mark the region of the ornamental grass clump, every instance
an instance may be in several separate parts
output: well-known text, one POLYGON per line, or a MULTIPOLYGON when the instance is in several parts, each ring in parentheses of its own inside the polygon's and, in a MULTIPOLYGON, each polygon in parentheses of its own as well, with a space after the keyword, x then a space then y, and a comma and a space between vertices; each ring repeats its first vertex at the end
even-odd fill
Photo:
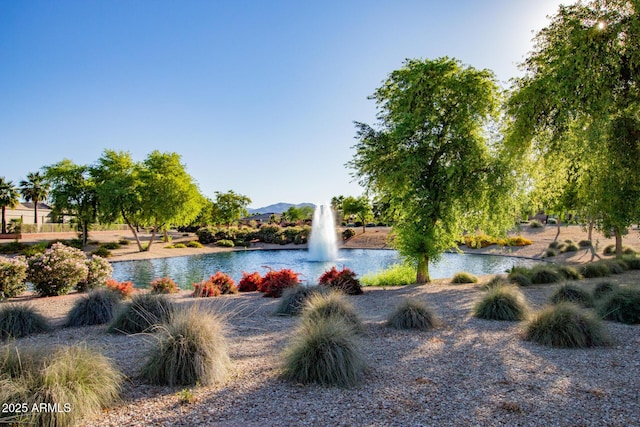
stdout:
POLYGON ((433 329, 439 325, 440 323, 435 313, 428 305, 421 301, 413 299, 406 298, 396 306, 392 313, 388 316, 386 324, 390 327, 397 329, 415 329, 425 331, 433 329))
POLYGON ((71 310, 67 315, 65 325, 71 327, 104 324, 111 322, 115 311, 118 306, 120 299, 117 294, 106 289, 102 289, 92 291, 87 295, 77 300, 71 310))
POLYGON ((484 286, 487 290, 488 289, 499 286, 507 286, 511 283, 507 277, 496 275, 491 278, 484 286))
POLYGON ((335 317, 342 320, 346 324, 351 326, 355 332, 363 332, 364 328, 362 323, 355 310, 354 306, 349 302, 344 294, 338 291, 330 291, 332 292, 315 293, 308 297, 307 302, 301 313, 304 321, 313 323, 320 319, 325 318, 335 317))
POLYGON ((563 302, 558 304, 547 307, 535 315, 527 324, 524 333, 524 338, 542 345, 563 348, 578 348, 609 345, 611 341, 610 335, 601 320, 597 318, 593 312, 582 308, 572 303, 563 302))
POLYGON ((113 272, 113 268, 107 260, 98 256, 92 256, 92 258, 86 261, 88 270, 87 278, 84 280, 77 283, 76 288, 79 292, 82 292, 106 286, 107 281, 110 279, 113 272))
POLYGON ((479 281, 478 280, 477 276, 467 272, 457 272, 453 277, 451 283, 456 284, 463 284, 476 283, 479 281))
POLYGON ((37 333, 45 332, 51 329, 47 320, 30 305, 13 303, 9 304, 3 303, 0 307, 0 339, 5 340, 11 338, 18 338, 37 333))
POLYGON ((15 297, 27 290, 26 282, 28 264, 24 257, 17 256, 19 257, 12 258, 0 257, 0 300, 15 297))
POLYGON ((611 272, 608 266, 604 262, 600 261, 586 264, 581 267, 580 272, 584 278, 590 278, 607 277, 611 275, 611 272))
POLYGON ((109 326, 106 332, 115 333, 129 334, 145 332, 154 326, 169 320, 173 311, 173 306, 169 299, 164 295, 160 294, 157 295, 145 293, 135 295, 130 302, 123 305, 118 311, 109 326))
POLYGON ((284 315, 295 316, 300 314, 310 297, 316 293, 323 293, 322 287, 318 286, 312 286, 296 285, 296 286, 286 289, 283 293, 274 314, 279 315, 284 315))
POLYGON ((592 295, 586 290, 574 284, 564 284, 557 289, 550 297, 549 301, 553 304, 557 304, 563 302, 572 302, 585 308, 590 308, 594 307, 594 300, 592 295))
POLYGON ((579 271, 573 267, 566 265, 565 265, 559 264, 561 265, 556 265, 554 266, 557 272, 561 274, 566 280, 580 280, 583 278, 579 271))
POLYGON ((28 260, 27 281, 32 283, 35 291, 41 296, 54 296, 67 294, 77 284, 86 280, 88 276, 88 269, 85 255, 81 250, 66 246, 61 243, 54 243, 52 247, 43 253, 32 256, 28 260))
POLYGON ((221 316, 194 305, 189 308, 176 310, 168 322, 156 327, 154 331, 159 334, 157 341, 149 353, 148 359, 142 370, 142 376, 154 384, 173 386, 182 386, 199 384, 204 385, 210 385, 224 378, 231 363, 229 358, 227 342, 225 336, 225 321, 221 316))
POLYGON ((529 277, 533 285, 534 284, 542 284, 557 283, 563 281, 564 279, 563 275, 553 266, 541 265, 543 266, 537 266, 532 269, 529 274, 529 277))
POLYGON ((363 381, 366 366, 360 345, 351 325, 345 323, 343 319, 335 316, 324 318, 318 318, 311 322, 302 322, 294 334, 283 354, 283 366, 282 377, 296 384, 304 384, 315 383, 326 386, 352 387, 363 381))
POLYGON ((487 320, 514 321, 524 320, 528 317, 530 309, 523 294, 515 287, 511 286, 497 286, 487 290, 485 294, 474 306, 472 312, 475 317, 487 320))
POLYGON ((9 385, 5 402, 20 403, 29 410, 0 413, 0 424, 5 419, 9 424, 47 426, 69 426, 78 424, 82 419, 100 414, 105 408, 111 405, 119 398, 123 377, 112 362, 100 353, 84 346, 70 346, 53 349, 37 348, 20 350, 12 349, 6 353, 1 363, 2 371, 8 373, 5 382, 9 385), (42 411, 43 406, 48 409, 42 411))
POLYGON ((630 270, 640 270, 640 257, 639 257, 635 255, 627 255, 622 257, 622 260, 626 263, 630 270))
POLYGON ((344 267, 340 271, 334 266, 329 270, 324 272, 319 279, 319 285, 328 287, 332 289, 339 290, 348 295, 359 295, 363 293, 360 282, 357 278, 357 276, 353 271, 346 267, 344 267))
POLYGON ((640 288, 635 288, 622 287, 607 294, 597 308, 598 313, 603 319, 628 324, 640 324, 640 288))
POLYGON ((605 281, 606 282, 601 282, 596 285, 593 290, 592 297, 593 295, 594 300, 600 300, 612 292, 618 289, 620 287, 616 284, 611 282, 605 281))

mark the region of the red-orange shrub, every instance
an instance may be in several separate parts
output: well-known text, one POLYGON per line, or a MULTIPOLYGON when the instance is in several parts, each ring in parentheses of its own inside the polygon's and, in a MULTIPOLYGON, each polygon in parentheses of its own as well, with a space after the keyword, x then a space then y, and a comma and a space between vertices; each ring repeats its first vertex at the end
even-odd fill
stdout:
POLYGON ((213 297, 225 294, 233 294, 238 293, 238 288, 236 285, 234 280, 228 275, 218 271, 207 280, 200 283, 193 283, 194 289, 193 296, 198 297, 213 297))
POLYGON ((153 280, 150 284, 151 292, 155 294, 161 294, 178 293, 179 289, 176 283, 172 279, 168 277, 160 278, 153 280))
POLYGON ((262 291, 262 279, 261 275, 257 272, 250 273, 242 272, 242 277, 239 283, 239 292, 245 292, 262 291))
POLYGON ((334 289, 340 290, 349 295, 358 295, 363 293, 359 280, 356 278, 356 274, 348 268, 344 267, 339 272, 334 265, 330 270, 326 271, 320 276, 319 281, 320 285, 328 286, 334 289))
POLYGON ((299 274, 290 269, 283 269, 279 271, 270 270, 263 278, 261 288, 265 297, 273 297, 277 298, 281 296, 284 290, 299 284, 299 274))
POLYGON ((106 285, 107 289, 118 294, 122 297, 125 298, 129 297, 134 291, 133 283, 130 281, 119 282, 112 278, 107 280, 106 285))

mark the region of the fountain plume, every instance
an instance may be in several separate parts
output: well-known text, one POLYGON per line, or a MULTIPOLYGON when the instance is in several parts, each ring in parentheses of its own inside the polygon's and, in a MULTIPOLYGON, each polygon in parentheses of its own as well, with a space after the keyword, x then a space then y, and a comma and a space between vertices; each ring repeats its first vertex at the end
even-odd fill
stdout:
POLYGON ((334 261, 337 257, 337 241, 334 216, 331 207, 327 205, 320 205, 315 208, 312 225, 312 230, 309 239, 309 260, 314 261, 334 261))

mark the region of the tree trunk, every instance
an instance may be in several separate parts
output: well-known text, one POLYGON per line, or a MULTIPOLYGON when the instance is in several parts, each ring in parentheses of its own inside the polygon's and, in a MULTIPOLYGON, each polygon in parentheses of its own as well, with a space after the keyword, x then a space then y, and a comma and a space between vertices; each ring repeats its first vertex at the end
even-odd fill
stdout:
POLYGON ((422 255, 418 261, 416 281, 419 284, 430 283, 429 270, 429 257, 426 255, 422 255))
POLYGON ((2 222, 1 226, 1 230, 2 234, 6 234, 6 228, 5 213, 6 207, 4 206, 2 206, 2 215, 1 222, 2 222))
POLYGON ((38 204, 38 200, 34 200, 34 221, 36 232, 38 231, 38 210, 37 206, 38 204))
POLYGON ((616 255, 616 257, 621 257, 623 254, 622 233, 621 230, 617 227, 614 228, 615 235, 616 255))
POLYGON ((81 220, 79 223, 81 230, 81 234, 82 245, 84 248, 87 244, 88 240, 88 223, 85 221, 81 220))
POLYGON ((163 242, 167 243, 168 241, 169 243, 169 238, 168 233, 166 227, 163 227, 163 242))
POLYGON ((592 234, 594 226, 594 221, 592 218, 590 221, 589 219, 588 229, 588 233, 587 240, 591 242, 592 242, 592 234))
POLYGON ((146 249, 146 251, 150 251, 150 249, 157 233, 158 228, 158 224, 156 223, 153 228, 152 231, 152 235, 150 240, 146 249))
POLYGON ((139 250, 139 252, 143 252, 144 250, 141 243, 139 238, 138 233, 137 225, 134 227, 130 220, 127 217, 123 210, 121 210, 121 214, 125 222, 128 226, 134 237, 139 250))
POLYGON ((554 239, 554 241, 558 241, 557 240, 560 234, 561 230, 561 215, 558 215, 557 222, 557 231, 556 235, 554 239))

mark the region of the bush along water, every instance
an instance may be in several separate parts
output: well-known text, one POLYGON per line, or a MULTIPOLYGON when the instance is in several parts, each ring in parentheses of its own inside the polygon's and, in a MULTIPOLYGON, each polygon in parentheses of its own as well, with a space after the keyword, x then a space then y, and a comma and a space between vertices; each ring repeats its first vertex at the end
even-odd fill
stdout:
POLYGON ((165 294, 176 293, 180 291, 176 283, 171 278, 167 277, 159 278, 153 280, 150 284, 150 289, 152 294, 165 294))
POLYGON ((239 292, 249 292, 258 291, 262 286, 262 276, 257 272, 248 273, 243 271, 242 273, 242 277, 238 285, 239 292))
POLYGON ((42 296, 50 296, 63 295, 67 293, 80 282, 86 281, 89 269, 88 270, 85 254, 80 250, 66 246, 60 243, 54 243, 50 249, 43 253, 35 255, 28 259, 28 266, 27 280, 32 283, 35 291, 42 296))
POLYGON ((510 286, 496 286, 489 289, 479 301, 477 301, 473 308, 473 315, 478 318, 487 320, 516 321, 525 320, 529 314, 529 308, 524 296, 517 287, 510 286))
POLYGON ((272 297, 279 298, 285 289, 298 285, 300 283, 299 278, 299 274, 290 269, 282 269, 278 271, 272 270, 268 271, 262 279, 260 288, 257 290, 264 292, 264 297, 272 297))
POLYGON ((360 282, 357 278, 357 276, 353 271, 348 268, 344 267, 340 271, 334 266, 329 270, 324 272, 319 279, 319 284, 334 289, 339 290, 349 295, 359 295, 363 293, 360 282))
POLYGON ((194 290, 193 295, 195 297, 213 297, 228 294, 235 294, 239 292, 234 280, 228 275, 219 271, 210 276, 208 280, 204 280, 200 283, 193 283, 194 290))
POLYGON ((106 286, 106 284, 113 272, 113 268, 107 260, 98 256, 93 256, 91 259, 86 261, 88 270, 87 278, 85 280, 78 282, 76 287, 79 292, 90 290, 106 286))

